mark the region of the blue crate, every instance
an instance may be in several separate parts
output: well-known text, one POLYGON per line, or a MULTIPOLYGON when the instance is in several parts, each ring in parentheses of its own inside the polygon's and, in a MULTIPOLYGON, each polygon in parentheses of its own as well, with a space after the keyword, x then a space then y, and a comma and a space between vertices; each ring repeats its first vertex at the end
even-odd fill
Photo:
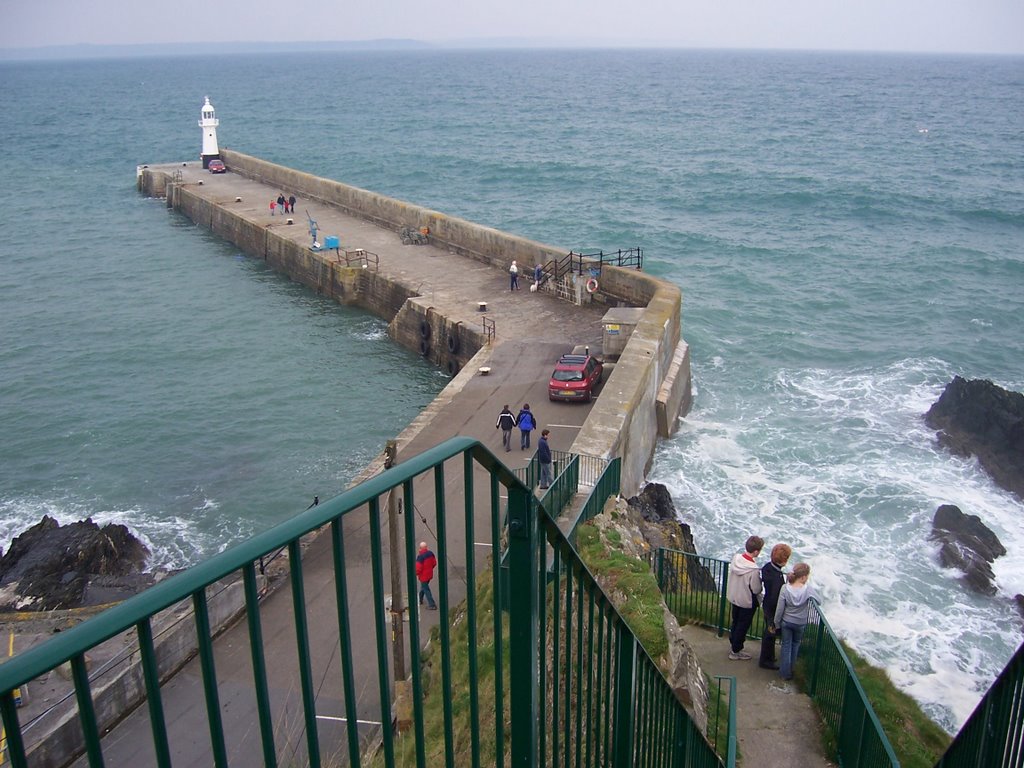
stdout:
POLYGON ((340 246, 340 241, 338 236, 328 236, 325 238, 324 247, 327 249, 338 249, 340 246))

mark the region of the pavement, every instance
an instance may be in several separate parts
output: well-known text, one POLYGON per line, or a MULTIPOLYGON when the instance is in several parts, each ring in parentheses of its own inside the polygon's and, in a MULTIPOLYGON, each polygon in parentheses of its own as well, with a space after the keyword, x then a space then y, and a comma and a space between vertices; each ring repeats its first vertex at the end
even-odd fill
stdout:
POLYGON ((760 641, 748 641, 745 650, 754 657, 749 660, 729 660, 730 647, 727 635, 719 637, 715 631, 694 625, 683 625, 683 636, 694 650, 706 675, 713 680, 717 676, 734 676, 737 684, 737 703, 738 765, 762 768, 834 768, 835 764, 823 755, 823 725, 809 698, 798 690, 793 682, 782 681, 778 672, 759 667, 757 660, 760 649, 760 641))

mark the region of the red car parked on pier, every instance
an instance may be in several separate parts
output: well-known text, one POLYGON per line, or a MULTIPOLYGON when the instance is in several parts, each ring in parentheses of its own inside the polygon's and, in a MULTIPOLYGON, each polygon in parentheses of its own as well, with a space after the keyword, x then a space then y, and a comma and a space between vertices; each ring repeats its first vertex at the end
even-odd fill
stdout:
POLYGON ((214 159, 209 161, 208 168, 209 172, 216 174, 222 173, 226 173, 227 169, 223 161, 218 159, 214 159))
POLYGON ((603 365, 595 357, 588 355, 565 354, 561 356, 549 381, 549 400, 581 401, 590 402, 603 375, 603 365))

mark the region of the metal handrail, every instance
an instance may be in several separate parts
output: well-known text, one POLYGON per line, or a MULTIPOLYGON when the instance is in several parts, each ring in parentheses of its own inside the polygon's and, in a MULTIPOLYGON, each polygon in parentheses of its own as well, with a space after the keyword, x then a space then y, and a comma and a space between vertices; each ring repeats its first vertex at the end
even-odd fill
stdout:
MULTIPOLYGON (((137 716, 149 716, 153 755, 159 768, 171 766, 171 745, 196 742, 196 733, 176 735, 186 720, 165 714, 161 677, 167 674, 151 625, 156 613, 184 601, 191 602, 198 655, 196 698, 204 703, 210 739, 202 742, 203 762, 227 766, 229 754, 261 752, 263 765, 277 765, 280 753, 296 764, 321 765, 321 750, 330 745, 353 766, 360 766, 365 739, 355 726, 324 734, 318 724, 320 683, 329 670, 310 652, 314 637, 328 640, 339 681, 328 698, 353 724, 370 709, 385 765, 395 765, 397 742, 389 725, 394 711, 388 660, 392 637, 380 606, 385 602, 382 504, 392 490, 402 495, 406 510, 422 509, 414 503, 414 484, 432 486, 437 559, 437 603, 442 616, 436 631, 441 689, 429 698, 444 710, 438 735, 452 764, 455 718, 466 717, 475 764, 481 764, 480 709, 493 704, 495 715, 494 763, 520 766, 542 764, 571 748, 579 765, 582 754, 614 758, 624 766, 634 752, 647 764, 669 764, 682 755, 701 755, 701 766, 719 763, 662 676, 543 506, 558 499, 539 500, 485 446, 469 438, 453 438, 181 573, 0 665, 0 707, 11 765, 26 768, 29 759, 13 691, 69 661, 76 704, 73 739, 92 766, 104 765, 105 710, 96 704, 109 687, 92 689, 87 652, 123 632, 132 631, 146 699, 137 716), (230 690, 251 696, 256 709, 258 738, 231 730, 221 702, 208 587, 239 572, 244 581, 243 632, 248 631, 251 679, 232 677, 230 690), (292 619, 273 629, 295 640, 296 658, 265 660, 256 561, 283 546, 287 547, 292 619), (332 572, 318 572, 317 597, 333 597, 336 624, 327 616, 307 617, 302 538, 324 526, 333 573, 333 589, 320 581, 332 572), (453 612, 464 587, 471 705, 456 712, 451 667, 453 612), (476 546, 492 547, 490 574, 495 604, 507 599, 508 614, 493 609, 493 636, 478 627, 476 546), (376 647, 376 665, 356 662, 351 635, 359 620, 367 621, 376 647), (450 461, 462 475, 463 493, 458 504, 447 510, 445 474, 450 461), (346 563, 346 533, 369 538, 368 562, 346 563), (271 701, 285 695, 294 701, 297 722, 275 722, 271 701), (475 531, 474 498, 487 497, 490 534, 475 531), (551 690, 565 690, 557 718, 543 717, 551 690), (500 555, 508 553, 509 587, 504 587, 499 571, 500 555), (349 569, 362 568, 365 580, 349 591, 349 569), (501 487, 508 496, 507 527, 500 520, 501 487), (494 680, 489 704, 480 692, 483 676, 494 680), (477 469, 487 473, 489 486, 474 491, 477 469), (560 628, 562 642, 547 643, 548 628, 560 628), (448 526, 461 521, 466 528, 449 539, 448 526), (490 648, 485 669, 476 648, 490 648), (287 694, 269 680, 283 676, 287 694)), ((420 624, 413 619, 398 647, 411 661, 412 742, 419 756, 424 754, 426 710, 420 624)), ((392 554, 405 562, 405 594, 414 595, 418 584, 412 568, 418 532, 413 514, 403 516, 403 544, 392 554)), ((562 471, 567 489, 576 482, 573 462, 562 471)), ((168 699, 176 708, 197 706, 195 700, 168 699)), ((289 596, 281 590, 272 596, 286 602, 289 596)))

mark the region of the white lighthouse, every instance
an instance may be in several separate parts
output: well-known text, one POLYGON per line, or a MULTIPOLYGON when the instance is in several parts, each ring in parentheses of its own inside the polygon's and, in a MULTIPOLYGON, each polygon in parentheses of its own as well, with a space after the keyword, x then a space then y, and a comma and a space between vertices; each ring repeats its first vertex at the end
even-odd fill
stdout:
POLYGON ((219 158, 219 151, 216 133, 216 129, 219 123, 215 116, 215 111, 207 95, 201 111, 201 118, 198 123, 202 130, 203 137, 201 158, 204 169, 208 168, 210 160, 219 158))

